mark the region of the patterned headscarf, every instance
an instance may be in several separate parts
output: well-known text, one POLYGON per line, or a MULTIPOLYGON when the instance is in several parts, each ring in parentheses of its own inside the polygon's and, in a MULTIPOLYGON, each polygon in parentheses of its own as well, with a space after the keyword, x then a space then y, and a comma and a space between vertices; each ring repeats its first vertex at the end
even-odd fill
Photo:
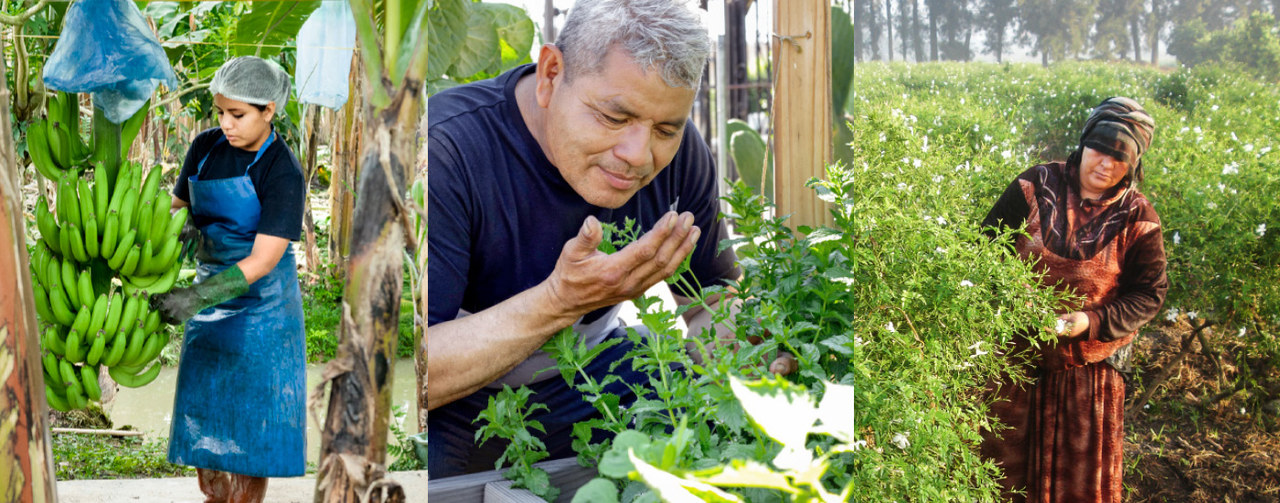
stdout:
POLYGON ((1087 120, 1080 137, 1081 152, 1085 146, 1130 164, 1130 176, 1140 182, 1143 177, 1141 158, 1150 145, 1155 125, 1153 118, 1135 100, 1125 97, 1112 97, 1101 102, 1093 111, 1087 120))

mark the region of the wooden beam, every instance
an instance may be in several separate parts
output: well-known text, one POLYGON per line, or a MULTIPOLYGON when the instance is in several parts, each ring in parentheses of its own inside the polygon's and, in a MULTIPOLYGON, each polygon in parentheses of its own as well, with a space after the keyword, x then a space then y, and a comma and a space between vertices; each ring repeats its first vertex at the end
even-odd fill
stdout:
POLYGON ((830 2, 814 0, 774 0, 774 33, 772 37, 772 47, 775 75, 773 120, 775 163, 775 200, 779 215, 792 215, 787 224, 793 228, 798 225, 818 226, 832 221, 825 205, 804 183, 811 178, 825 178, 825 168, 832 160, 830 2))

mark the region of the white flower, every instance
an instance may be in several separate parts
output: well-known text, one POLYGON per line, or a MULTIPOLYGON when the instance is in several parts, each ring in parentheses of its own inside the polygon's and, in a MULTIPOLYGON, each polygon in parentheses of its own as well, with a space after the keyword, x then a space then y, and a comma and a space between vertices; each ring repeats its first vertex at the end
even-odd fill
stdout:
POLYGON ((879 135, 879 141, 882 142, 883 142, 887 141, 887 137, 885 133, 884 132, 880 132, 879 135))
POLYGON ((937 247, 936 249, 935 247, 935 253, 942 254, 948 253, 946 249, 941 247, 937 247))
POLYGON ((1266 223, 1263 223, 1259 224, 1255 231, 1260 237, 1265 235, 1267 229, 1266 227, 1266 223))
POLYGON ((1167 311, 1166 320, 1170 322, 1176 322, 1179 311, 1177 308, 1172 308, 1167 311))
POLYGON ((1187 314, 1188 318, 1192 320, 1197 319, 1198 315, 1198 312, 1194 311, 1189 311, 1191 312, 1187 312, 1187 314))
POLYGON ((1242 415, 1246 414, 1246 409, 1245 407, 1241 407, 1240 412, 1242 415))
POLYGON ((1015 126, 1014 125, 1011 129, 1011 134, 1016 134, 1017 132, 1017 127, 1015 126))
POLYGON ((896 333, 896 330, 893 322, 889 322, 884 326, 885 330, 892 333, 896 333))
POLYGON ((921 147, 923 152, 928 152, 929 148, 928 141, 928 136, 924 136, 923 141, 922 147, 921 147))
POLYGON ((1251 152, 1254 150, 1254 146, 1252 143, 1248 143, 1242 148, 1247 152, 1251 152))
POLYGON ((922 165, 922 160, 918 158, 915 158, 912 163, 914 168, 920 168, 922 165))
POLYGON ((1222 172, 1223 175, 1231 175, 1239 173, 1238 166, 1235 162, 1228 164, 1224 165, 1222 172))
POLYGON ((897 190, 904 191, 908 189, 907 183, 901 182, 896 186, 897 190))
POLYGON ((910 445, 910 443, 907 437, 907 434, 901 433, 896 433, 891 440, 898 448, 906 450, 910 445))
POLYGON ((1150 404, 1149 403, 1145 403, 1147 404, 1144 404, 1144 409, 1148 409, 1150 408, 1150 404))
POLYGON ((1231 136, 1233 141, 1237 141, 1238 142, 1239 140, 1235 132, 1231 132, 1231 136))
POLYGON ((1237 334, 1237 337, 1243 337, 1246 333, 1246 328, 1243 328, 1242 326, 1237 334))
POLYGON ((936 184, 939 184, 946 178, 942 175, 936 175, 932 178, 932 182, 936 184))
POLYGON ((1226 187, 1225 184, 1221 183, 1218 183, 1217 186, 1220 192, 1224 192, 1226 187))
POLYGON ((972 282, 966 279, 967 280, 962 280, 959 285, 962 287, 973 287, 974 285, 972 282))
POLYGON ((1210 209, 1217 209, 1218 206, 1216 202, 1212 201, 1210 201, 1205 205, 1210 209))
POLYGON ((1211 111, 1217 111, 1219 108, 1219 106, 1215 104, 1211 107, 1211 111))
POLYGON ((940 216, 936 218, 936 222, 940 225, 947 225, 947 221, 942 217, 940 216))
POLYGON ((974 132, 978 132, 979 130, 980 129, 978 124, 975 124, 973 130, 974 132))
POLYGON ((1009 150, 1005 150, 1001 152, 1001 155, 1003 159, 1010 159, 1012 156, 1012 152, 1009 150))
POLYGON ((1066 320, 1061 319, 1057 319, 1055 326, 1055 333, 1063 333, 1067 331, 1067 325, 1066 320))
POLYGON ((859 336, 855 336, 854 340, 855 344, 856 347, 860 347, 864 345, 865 345, 865 341, 859 336))
POLYGON ((983 139, 985 143, 986 142, 990 143, 993 139, 993 137, 989 135, 984 135, 983 139))

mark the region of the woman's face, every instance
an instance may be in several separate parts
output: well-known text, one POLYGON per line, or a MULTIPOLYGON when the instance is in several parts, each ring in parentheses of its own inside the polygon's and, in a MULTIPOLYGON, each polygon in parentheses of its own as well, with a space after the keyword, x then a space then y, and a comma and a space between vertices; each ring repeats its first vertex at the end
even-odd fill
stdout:
POLYGON ((1086 198, 1097 198, 1124 179, 1130 169, 1128 163, 1120 161, 1109 155, 1100 152, 1088 147, 1084 147, 1079 173, 1081 192, 1086 198))
POLYGON ((255 105, 231 99, 219 94, 215 94, 214 101, 220 127, 227 139, 228 143, 235 147, 250 151, 257 151, 267 139, 271 131, 270 124, 271 120, 274 115, 275 103, 269 103, 264 110, 260 111, 255 105))

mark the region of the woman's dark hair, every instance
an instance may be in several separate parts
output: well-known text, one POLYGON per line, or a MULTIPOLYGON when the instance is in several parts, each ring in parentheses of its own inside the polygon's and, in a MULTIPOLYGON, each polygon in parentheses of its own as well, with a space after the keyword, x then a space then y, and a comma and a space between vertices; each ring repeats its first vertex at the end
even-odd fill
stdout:
POLYGON ((264 112, 266 108, 266 105, 252 104, 250 104, 259 110, 260 112, 264 112))

